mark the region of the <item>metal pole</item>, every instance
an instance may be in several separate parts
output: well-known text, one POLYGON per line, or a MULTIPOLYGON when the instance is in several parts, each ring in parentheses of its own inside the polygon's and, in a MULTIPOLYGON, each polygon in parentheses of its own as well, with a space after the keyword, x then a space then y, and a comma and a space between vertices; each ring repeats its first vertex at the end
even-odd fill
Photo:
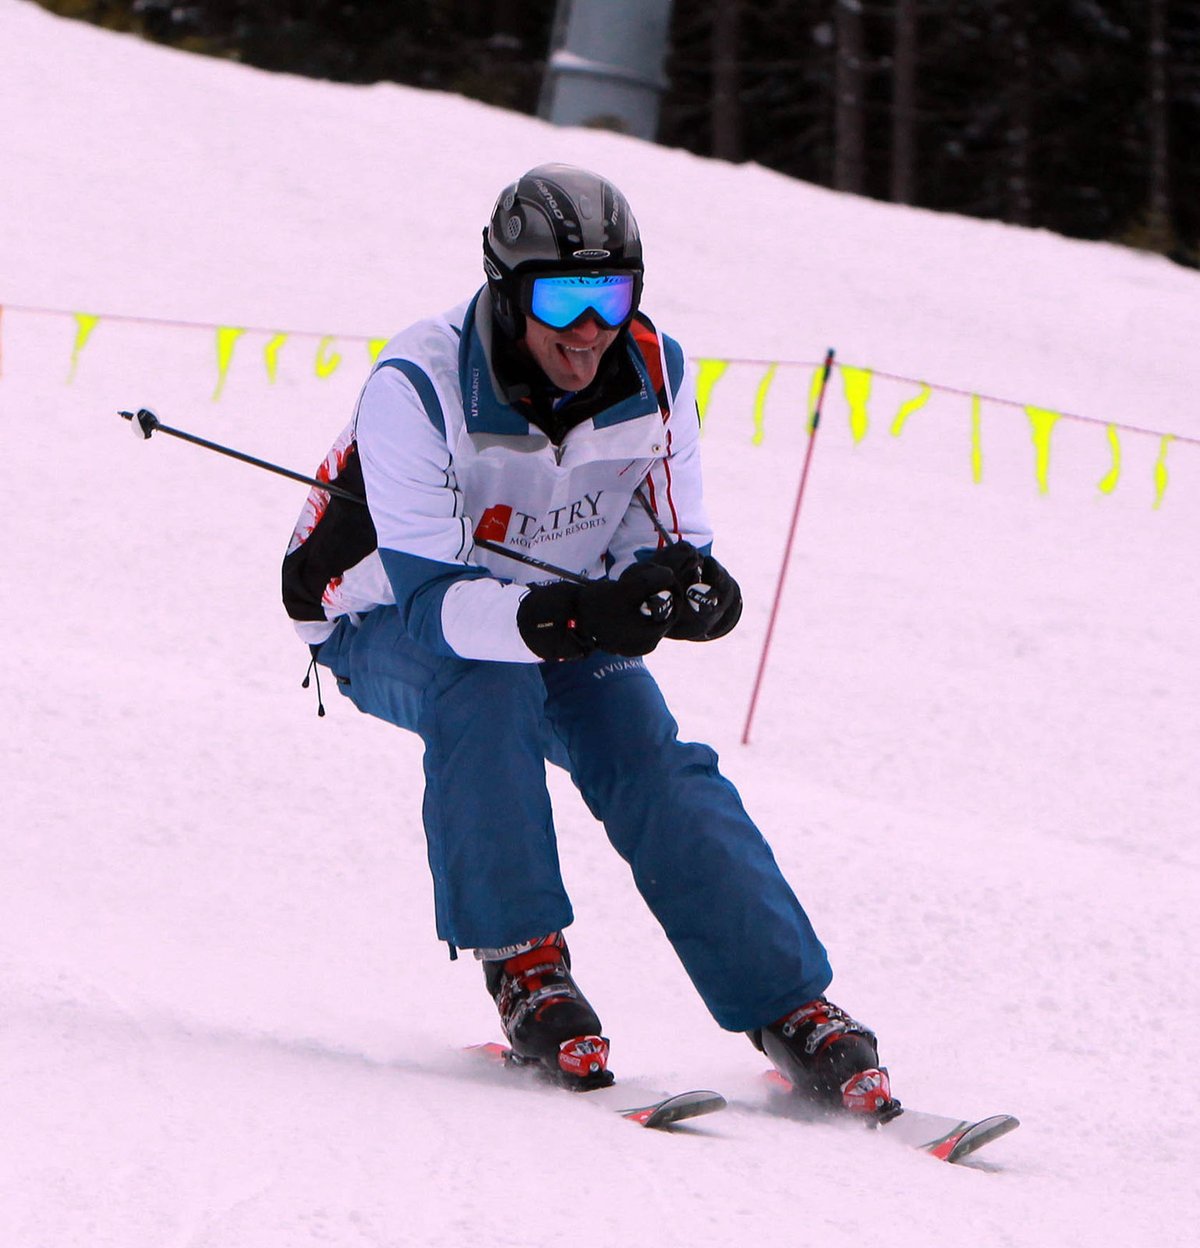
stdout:
POLYGON ((821 383, 810 424, 810 435, 778 580, 750 703, 741 740, 743 745, 748 745, 751 727, 762 683, 773 634, 777 618, 790 557, 816 441, 822 406, 835 355, 834 348, 829 348, 824 361, 821 383))

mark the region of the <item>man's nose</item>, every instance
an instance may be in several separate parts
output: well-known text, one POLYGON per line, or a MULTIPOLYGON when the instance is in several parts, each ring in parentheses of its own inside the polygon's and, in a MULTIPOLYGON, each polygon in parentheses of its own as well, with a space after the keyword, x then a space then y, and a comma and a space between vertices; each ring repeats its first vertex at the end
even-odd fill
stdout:
POLYGON ((589 311, 582 320, 575 324, 568 332, 576 342, 582 345, 587 345, 595 341, 602 334, 602 329, 593 313, 589 311))

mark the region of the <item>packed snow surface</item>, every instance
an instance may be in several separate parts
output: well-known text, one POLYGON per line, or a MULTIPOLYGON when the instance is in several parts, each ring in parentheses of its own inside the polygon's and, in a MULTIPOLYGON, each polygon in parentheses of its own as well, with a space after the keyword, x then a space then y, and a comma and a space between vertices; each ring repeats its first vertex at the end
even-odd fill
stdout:
POLYGON ((195 57, 55 18, 24 0, 0 0, 0 376, 7 639, 0 928, 0 1243, 17 1248, 635 1244, 1178 1245, 1194 1243, 1200 761, 1200 400, 1200 275, 1115 247, 873 203, 604 133, 559 129, 457 98, 391 86, 339 87, 195 57), (734 1108, 668 1138, 549 1091, 523 1088, 458 1051, 498 1033, 477 965, 436 943, 423 843, 419 742, 355 711, 326 683, 327 718, 300 684, 307 656, 278 605, 278 564, 304 488, 162 436, 136 445, 116 410, 150 405, 164 422, 308 472, 345 421, 370 361, 366 342, 461 300, 481 281, 478 235, 500 187, 548 158, 600 168, 627 190, 647 240, 646 309, 697 358, 740 360, 713 387, 703 437, 718 552, 747 592, 742 626, 714 646, 665 645, 651 660, 687 735, 712 741, 813 917, 836 966, 832 997, 875 1027, 898 1094, 913 1106, 951 1114, 1017 1113, 1022 1129, 954 1169, 852 1128, 797 1125, 759 1112, 761 1057, 711 1022, 605 838, 561 774, 552 775, 578 977, 604 1018, 618 1073, 646 1087, 722 1089, 734 1108), (811 366, 831 344, 843 363, 877 371, 867 401, 850 403, 864 375, 834 370, 750 744, 740 742, 804 458, 811 366), (220 374, 216 331, 168 321, 243 328, 220 374), (918 385, 879 373, 944 385, 892 431, 918 385), (971 392, 1076 415, 1054 424, 971 392))

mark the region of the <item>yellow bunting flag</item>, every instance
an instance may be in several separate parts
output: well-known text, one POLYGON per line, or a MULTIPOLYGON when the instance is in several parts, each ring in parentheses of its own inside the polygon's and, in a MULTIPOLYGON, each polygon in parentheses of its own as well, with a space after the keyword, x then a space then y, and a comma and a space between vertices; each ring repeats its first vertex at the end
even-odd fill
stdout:
POLYGON ((322 338, 318 346, 315 366, 316 374, 319 378, 327 378, 336 370, 341 361, 341 355, 332 350, 333 337, 328 336, 322 338))
POLYGON ((903 430, 910 416, 927 404, 931 396, 932 391, 930 385, 920 382, 921 390, 918 395, 905 401, 900 408, 893 422, 890 432, 895 437, 899 437, 903 430))
POLYGON ((218 379, 217 384, 212 396, 213 401, 218 400, 221 395, 232 359, 235 345, 238 339, 245 331, 240 328, 223 326, 219 326, 216 331, 217 337, 218 379))
POLYGON ((1119 479, 1121 467, 1121 450, 1117 426, 1110 423, 1107 427, 1107 435, 1111 450, 1112 461, 1110 470, 1099 483, 1099 490, 1105 494, 1110 494, 1116 489, 1119 479))
POLYGON ((982 442, 981 400, 979 395, 971 395, 971 447, 972 478, 975 484, 982 483, 983 475, 982 442))
POLYGON ((367 346, 369 356, 372 363, 376 362, 383 348, 389 340, 385 338, 373 338, 368 341, 367 346))
POLYGON ((695 386, 696 401, 700 423, 703 425, 713 387, 728 368, 728 361, 716 359, 699 359, 695 386))
POLYGON ((1166 434, 1161 437, 1159 454, 1154 467, 1155 493, 1154 509, 1157 510, 1161 506, 1168 484, 1168 474, 1166 462, 1169 444, 1174 440, 1174 435, 1166 434))
POLYGON ((1031 429, 1036 458, 1036 471, 1039 493, 1046 494, 1049 490, 1048 482, 1052 431, 1061 417, 1058 412, 1026 405, 1025 410, 1031 422, 1031 429))
POLYGON ((872 374, 869 370, 840 365, 845 396, 849 407, 850 427, 853 441, 858 444, 865 438, 868 428, 867 404, 870 394, 872 379, 872 374))
POLYGON ((288 336, 286 333, 275 333, 264 347, 264 360, 268 377, 270 383, 274 383, 277 379, 278 355, 288 336))
POLYGON ((811 436, 814 431, 818 416, 818 405, 823 387, 825 383, 825 366, 817 366, 810 381, 807 410, 809 414, 808 431, 811 436))
POLYGON ((70 361, 70 365, 67 379, 69 383, 74 380, 81 353, 99 321, 99 316, 81 313, 75 313, 74 318, 76 322, 76 333, 70 361))
POLYGON ((773 362, 768 368, 757 389, 754 406, 754 433, 752 437, 752 444, 760 445, 764 439, 764 411, 766 398, 778 366, 773 362))

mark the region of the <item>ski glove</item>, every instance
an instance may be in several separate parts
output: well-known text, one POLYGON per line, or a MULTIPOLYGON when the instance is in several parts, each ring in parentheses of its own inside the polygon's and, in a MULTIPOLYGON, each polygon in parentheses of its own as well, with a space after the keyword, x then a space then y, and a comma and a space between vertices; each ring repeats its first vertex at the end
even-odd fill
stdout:
POLYGON ((545 661, 563 661, 583 658, 597 648, 622 656, 639 656, 651 652, 671 627, 682 608, 674 594, 675 578, 669 569, 648 563, 632 564, 617 581, 601 580, 581 585, 566 581, 532 587, 518 606, 517 623, 522 639, 532 652, 545 661))
POLYGON ((690 542, 679 541, 656 552, 647 562, 670 569, 675 578, 675 589, 682 605, 674 623, 666 635, 673 640, 708 641, 724 636, 736 626, 742 614, 742 600, 739 586, 718 561, 710 555, 703 555, 690 542))

